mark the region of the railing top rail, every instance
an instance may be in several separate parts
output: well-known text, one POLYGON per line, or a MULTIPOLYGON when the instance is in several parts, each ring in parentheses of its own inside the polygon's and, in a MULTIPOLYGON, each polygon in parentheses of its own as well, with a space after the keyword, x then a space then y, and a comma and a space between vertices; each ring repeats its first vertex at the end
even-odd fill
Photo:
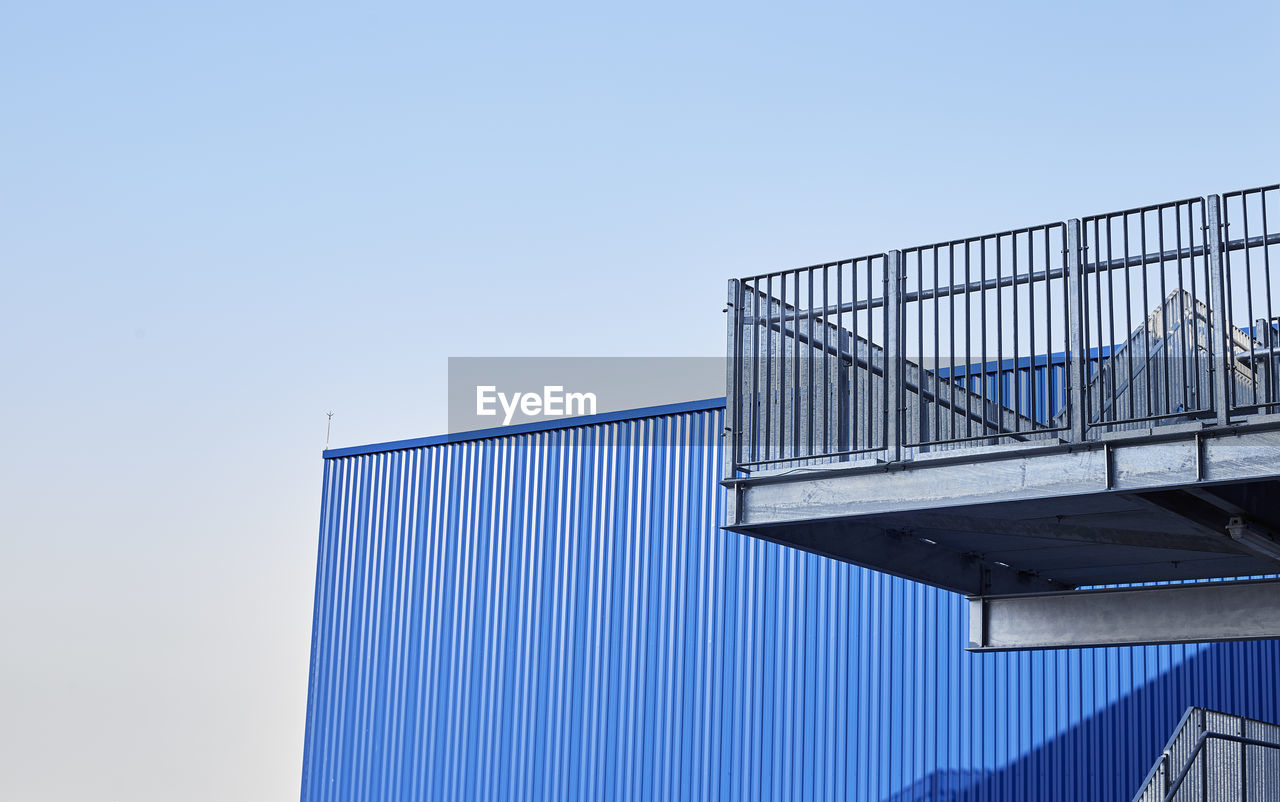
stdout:
MULTIPOLYGON (((903 294, 903 300, 907 303, 1034 282, 1061 278, 1063 274, 1061 267, 1037 270, 1028 270, 964 284, 942 285, 929 289, 909 291, 903 294)), ((1203 243, 1176 249, 1145 253, 1094 262, 1082 261, 1079 267, 1086 273, 1163 263, 1206 256, 1209 247, 1203 243)), ((810 307, 796 311, 794 306, 788 302, 785 309, 791 314, 783 319, 791 320, 793 315, 806 316, 810 314, 821 316, 883 307, 885 299, 882 295, 837 305, 810 307)), ((1234 252, 1245 248, 1280 244, 1280 233, 1221 241, 1224 252, 1234 252)), ((806 267, 772 273, 739 280, 750 281, 789 275, 811 269, 806 267)), ((846 261, 826 266, 846 265, 851 262, 846 261)), ((902 252, 907 253, 919 250, 913 248, 902 252)), ((920 246, 927 249, 935 246, 920 246)))
POLYGON ((1245 195, 1280 190, 1280 183, 1272 184, 1227 192, 1223 193, 1221 197, 1225 199, 1240 197, 1245 195))
POLYGON ((1174 200, 1107 212, 1088 215, 1081 218, 1082 222, 1090 222, 1098 220, 1109 220, 1121 217, 1173 208, 1186 205, 1193 205, 1206 202, 1206 198, 1202 196, 1193 197, 1174 200))
POLYGON ((814 270, 839 268, 865 262, 870 263, 877 259, 886 259, 887 253, 874 253, 861 256, 813 264, 799 267, 782 269, 738 278, 744 282, 752 282, 814 270))
MULTIPOLYGON (((896 249, 905 254, 950 247, 1066 227, 1067 220, 1059 220, 966 237, 959 237, 896 249)), ((1205 204, 1209 196, 1195 196, 1088 215, 1077 218, 1084 224, 1188 205, 1205 204)), ((886 258, 888 251, 834 260, 772 271, 741 277, 740 281, 755 281, 789 275, 798 272, 839 267, 886 258)), ((1276 183, 1226 192, 1219 196, 1224 199, 1240 197, 1258 193, 1280 190, 1280 183, 1276 183)))
POLYGON ((908 254, 988 241, 989 240, 998 240, 1023 234, 1028 234, 1065 228, 1066 223, 1062 221, 1054 221, 1041 224, 978 235, 958 238, 920 245, 916 245, 900 249, 901 254, 908 254))

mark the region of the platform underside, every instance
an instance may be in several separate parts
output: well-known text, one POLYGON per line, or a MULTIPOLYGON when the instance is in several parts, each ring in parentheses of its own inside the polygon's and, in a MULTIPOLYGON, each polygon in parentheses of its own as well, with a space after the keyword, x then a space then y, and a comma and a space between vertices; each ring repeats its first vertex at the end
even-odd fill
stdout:
POLYGON ((1270 420, 1264 425, 1138 434, 1081 447, 1054 444, 1030 449, 1009 447, 893 465, 808 466, 745 479, 731 485, 731 530, 968 594, 981 595, 1069 589, 1091 585, 1266 575, 1280 572, 1280 430, 1270 420))

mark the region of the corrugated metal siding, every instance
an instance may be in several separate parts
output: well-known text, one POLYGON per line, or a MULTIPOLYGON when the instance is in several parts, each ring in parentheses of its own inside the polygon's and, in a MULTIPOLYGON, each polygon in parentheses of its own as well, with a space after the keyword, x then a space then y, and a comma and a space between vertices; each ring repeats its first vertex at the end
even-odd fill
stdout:
POLYGON ((953 594, 720 530, 720 409, 327 459, 326 463, 301 799, 801 799, 1130 800, 1189 704, 1278 721, 1277 642, 990 654, 967 654, 964 600, 953 594))

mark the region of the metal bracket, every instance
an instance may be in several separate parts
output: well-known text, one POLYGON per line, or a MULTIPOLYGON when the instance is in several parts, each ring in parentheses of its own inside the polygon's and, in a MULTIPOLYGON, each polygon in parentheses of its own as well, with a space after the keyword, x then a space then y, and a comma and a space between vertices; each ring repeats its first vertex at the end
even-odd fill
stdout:
POLYGON ((1196 431, 1194 438, 1196 481, 1200 482, 1204 481, 1205 475, 1204 452, 1204 441, 1202 433, 1196 431))
POLYGON ((1110 490, 1114 488, 1114 474, 1112 444, 1108 442, 1103 444, 1102 452, 1104 461, 1104 486, 1106 490, 1110 490))

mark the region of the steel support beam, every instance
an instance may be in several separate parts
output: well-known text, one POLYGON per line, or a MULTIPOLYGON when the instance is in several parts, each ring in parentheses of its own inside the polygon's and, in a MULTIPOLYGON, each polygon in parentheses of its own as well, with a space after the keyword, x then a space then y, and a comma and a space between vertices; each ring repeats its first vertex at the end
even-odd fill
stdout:
POLYGON ((1177 489, 1207 483, 1246 482, 1280 478, 1280 429, 1239 427, 1178 431, 1171 425, 1081 447, 1069 444, 1010 446, 920 455, 890 470, 873 466, 840 468, 838 463, 789 470, 775 475, 756 474, 749 480, 736 480, 745 486, 740 526, 761 526, 832 518, 1097 493, 1177 489))
POLYGON ((1280 639, 1280 579, 1248 581, 1196 583, 1081 591, 969 597, 969 651, 995 651, 1274 639, 1280 639))
POLYGON ((1243 552, 1229 537, 1225 524, 1220 530, 1212 532, 1213 539, 1192 535, 1185 535, 1150 529, 1141 530, 1092 525, 1081 525, 1057 521, 1011 520, 994 517, 925 512, 911 515, 910 534, 922 536, 981 534, 1006 535, 1023 539, 1040 539, 1055 543, 1110 545, 1149 548, 1180 549, 1213 553, 1236 554, 1243 552))

